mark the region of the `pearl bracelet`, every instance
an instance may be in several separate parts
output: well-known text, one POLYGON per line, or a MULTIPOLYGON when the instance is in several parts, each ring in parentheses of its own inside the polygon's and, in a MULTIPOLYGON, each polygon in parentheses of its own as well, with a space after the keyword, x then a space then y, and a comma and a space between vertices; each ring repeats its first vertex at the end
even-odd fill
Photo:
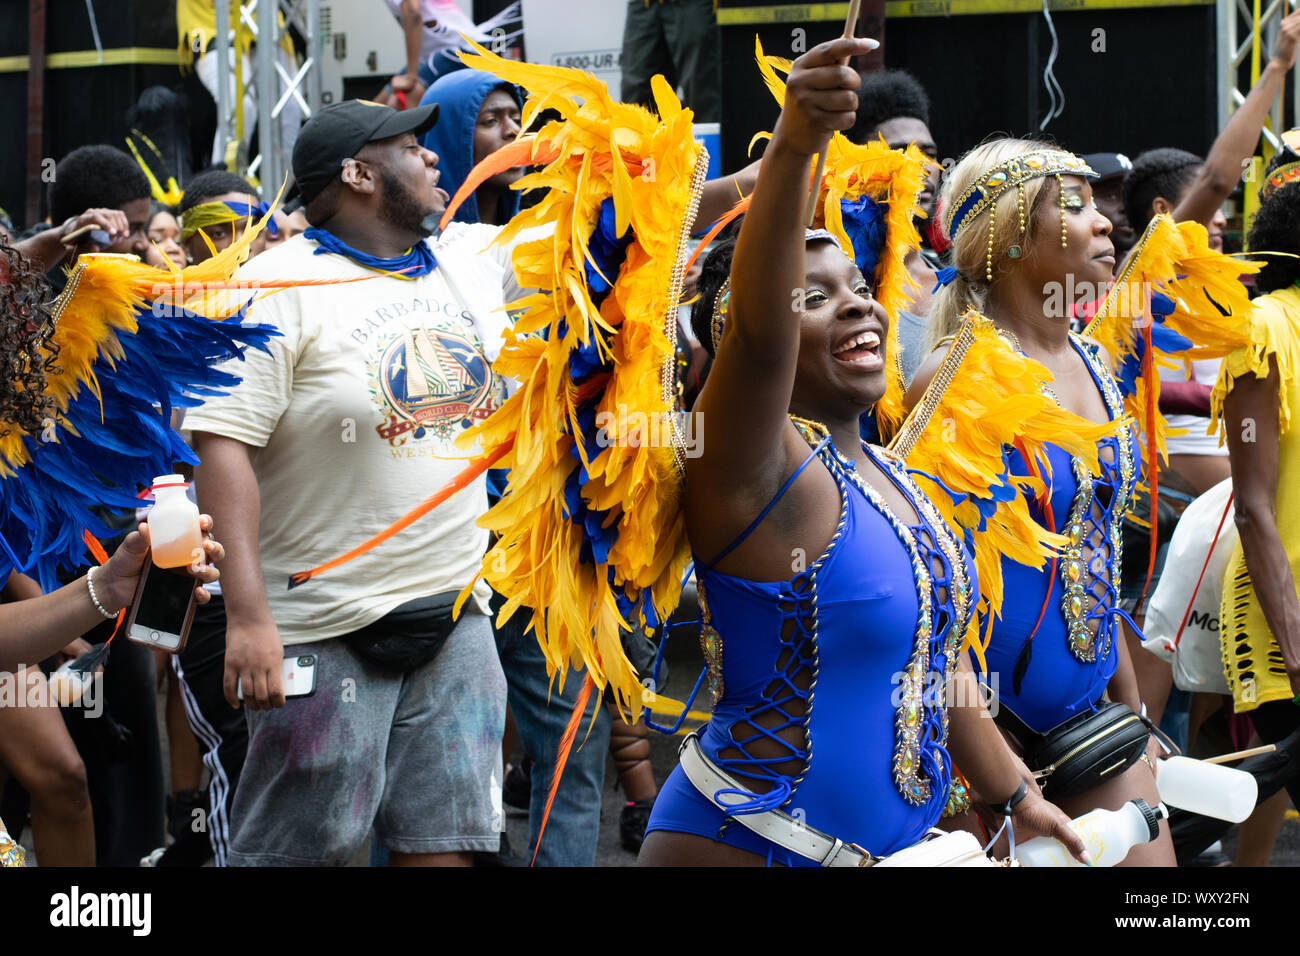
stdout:
POLYGON ((91 600, 98 611, 107 619, 111 620, 117 618, 117 613, 108 611, 103 605, 98 598, 95 591, 92 579, 94 572, 99 569, 92 567, 87 573, 86 577, 88 590, 91 600))

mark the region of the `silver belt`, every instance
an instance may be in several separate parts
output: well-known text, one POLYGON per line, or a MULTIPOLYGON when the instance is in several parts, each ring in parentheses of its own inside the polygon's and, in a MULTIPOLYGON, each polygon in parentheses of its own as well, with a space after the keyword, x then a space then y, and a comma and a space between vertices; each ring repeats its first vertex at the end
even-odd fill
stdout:
MULTIPOLYGON (((739 814, 728 817, 759 836, 800 856, 817 861, 824 867, 872 867, 878 860, 861 847, 830 836, 779 810, 754 813, 739 814)), ((680 748, 680 764, 687 778, 699 792, 725 813, 731 809, 714 795, 720 790, 733 789, 742 791, 746 789, 716 766, 703 752, 696 735, 686 736, 680 748)))

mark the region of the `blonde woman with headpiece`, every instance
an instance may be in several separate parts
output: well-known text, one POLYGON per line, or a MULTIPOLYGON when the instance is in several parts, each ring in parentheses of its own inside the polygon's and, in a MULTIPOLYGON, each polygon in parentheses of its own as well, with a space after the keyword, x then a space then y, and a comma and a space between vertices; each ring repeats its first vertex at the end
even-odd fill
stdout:
MULTIPOLYGON (((1133 621, 1119 607, 1120 528, 1139 476, 1140 452, 1133 428, 1126 423, 1098 443, 1100 475, 1055 445, 1048 445, 1049 475, 1042 475, 1045 491, 1028 502, 1033 518, 1066 539, 1059 556, 1037 569, 1002 558, 1005 599, 1000 615, 979 624, 987 644, 985 681, 996 695, 997 721, 1033 771, 1045 773, 1044 793, 1074 817, 1098 807, 1115 808, 1139 796, 1154 808, 1159 803, 1151 762, 1156 752, 1149 725, 1134 713, 1142 709, 1122 630, 1133 621), (1100 735, 1106 765, 1050 771, 1041 761, 1044 754, 1064 755, 1060 742, 1078 738, 1081 729, 1092 740, 1100 735)), ((942 198, 943 224, 953 242, 953 266, 939 276, 942 287, 932 309, 932 342, 938 349, 921 365, 908 398, 916 403, 943 359, 945 337, 955 333, 968 310, 978 311, 991 319, 1011 347, 1045 366, 1053 376, 1050 394, 1063 408, 1098 423, 1122 417, 1121 396, 1099 346, 1070 332, 1070 287, 1104 292, 1115 265, 1110 222, 1096 209, 1087 177, 1092 172, 1080 158, 1044 143, 1001 138, 971 150, 947 176, 942 198)), ((1161 821, 1157 838, 1132 850, 1123 865, 1175 865, 1167 823, 1161 821)), ((1023 456, 1013 450, 1010 458, 1012 475, 1033 475, 1023 456)))

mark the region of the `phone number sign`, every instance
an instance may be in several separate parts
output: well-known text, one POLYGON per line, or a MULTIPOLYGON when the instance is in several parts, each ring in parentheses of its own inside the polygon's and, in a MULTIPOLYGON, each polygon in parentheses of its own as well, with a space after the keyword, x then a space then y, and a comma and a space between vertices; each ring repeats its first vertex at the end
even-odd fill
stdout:
POLYGON ((597 50, 554 53, 551 58, 552 65, 577 69, 589 72, 610 71, 621 71, 621 49, 605 49, 597 50))

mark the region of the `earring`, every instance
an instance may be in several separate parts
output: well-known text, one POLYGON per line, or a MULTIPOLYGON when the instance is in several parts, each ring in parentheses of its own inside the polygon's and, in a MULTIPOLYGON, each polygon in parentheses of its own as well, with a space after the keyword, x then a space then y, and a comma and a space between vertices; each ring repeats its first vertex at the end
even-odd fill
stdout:
POLYGON ((1021 247, 1018 245, 1012 245, 1008 247, 1007 254, 1009 258, 1016 259, 1020 257, 1022 253, 1021 247))
POLYGON ((711 318, 710 329, 714 355, 716 356, 723 332, 730 301, 730 277, 728 276, 716 294, 713 305, 713 313, 711 318))
POLYGON ((992 271, 991 264, 993 252, 995 226, 996 200, 990 207, 990 217, 986 248, 986 282, 992 282, 992 271))
POLYGON ((1064 191, 1061 175, 1058 172, 1055 176, 1058 186, 1058 200, 1061 224, 1061 246, 1063 250, 1067 247, 1067 234, 1066 213, 1064 191))

